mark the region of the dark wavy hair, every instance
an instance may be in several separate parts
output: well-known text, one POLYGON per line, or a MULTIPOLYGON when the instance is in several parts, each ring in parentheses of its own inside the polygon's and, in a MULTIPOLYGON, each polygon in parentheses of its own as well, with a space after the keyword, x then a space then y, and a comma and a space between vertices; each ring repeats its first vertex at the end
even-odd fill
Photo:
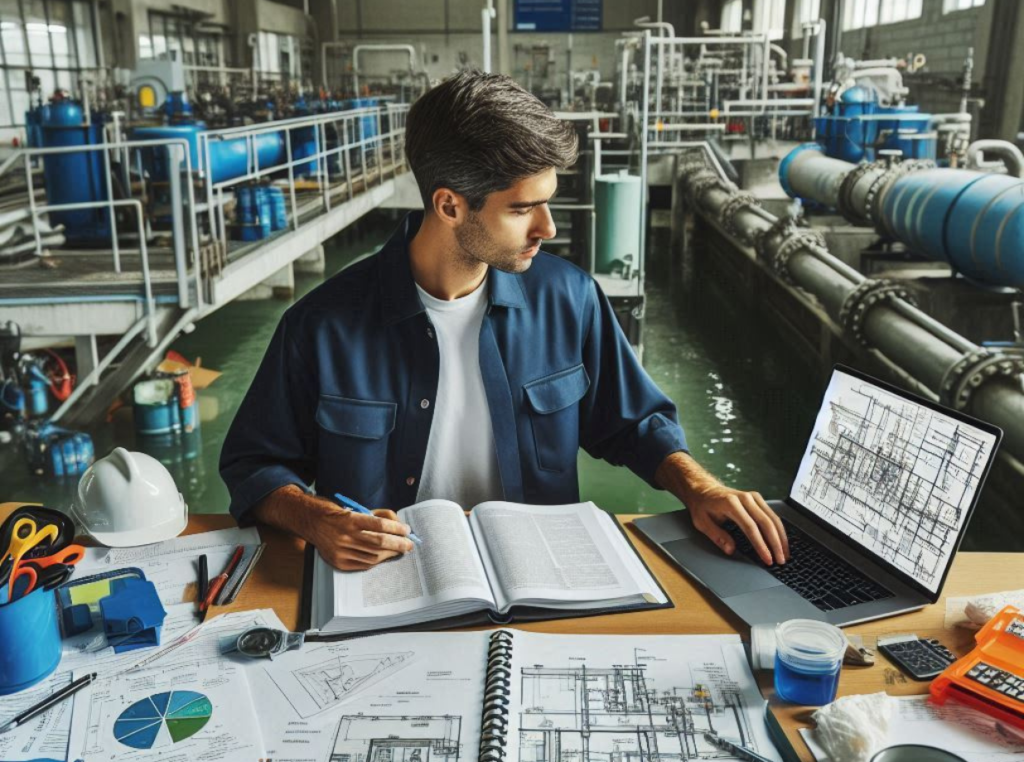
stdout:
POLYGON ((575 163, 578 151, 578 139, 573 125, 556 117, 548 107, 508 76, 464 70, 447 79, 423 95, 410 109, 406 120, 405 152, 428 212, 433 194, 438 188, 448 188, 464 196, 471 210, 479 211, 490 193, 507 189, 520 180, 551 168, 564 169, 575 163))

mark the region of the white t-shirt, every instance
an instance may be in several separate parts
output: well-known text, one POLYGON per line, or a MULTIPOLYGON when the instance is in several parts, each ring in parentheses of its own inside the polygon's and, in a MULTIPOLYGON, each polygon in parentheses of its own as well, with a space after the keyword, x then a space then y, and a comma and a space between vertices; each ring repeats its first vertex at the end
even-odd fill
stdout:
POLYGON ((440 362, 437 394, 423 471, 416 502, 434 498, 452 500, 467 509, 481 502, 502 499, 502 492, 492 425, 479 362, 479 344, 481 327, 488 303, 487 280, 472 293, 452 301, 438 300, 416 285, 423 304, 426 308, 439 345, 440 362))

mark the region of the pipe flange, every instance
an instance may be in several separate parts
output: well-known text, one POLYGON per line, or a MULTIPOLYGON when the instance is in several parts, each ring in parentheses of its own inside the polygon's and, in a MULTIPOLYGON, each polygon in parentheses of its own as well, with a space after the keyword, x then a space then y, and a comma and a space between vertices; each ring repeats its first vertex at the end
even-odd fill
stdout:
POLYGON ((964 354, 944 375, 940 389, 940 400, 945 404, 958 410, 963 410, 968 407, 972 396, 977 389, 989 381, 997 378, 1012 379, 1024 373, 1024 356, 1005 354, 983 348, 964 354))
POLYGON ((735 238, 745 240, 750 237, 735 224, 735 218, 740 211, 747 208, 761 206, 760 200, 749 192, 736 192, 721 206, 718 213, 726 232, 735 238))
MULTIPOLYGON (((880 220, 880 210, 875 207, 881 195, 881 191, 901 176, 917 171, 934 168, 936 164, 929 160, 908 160, 901 162, 896 162, 886 168, 870 186, 865 196, 865 217, 870 224, 877 225, 880 220)), ((876 162, 868 166, 875 169, 887 167, 884 162, 876 162)))
POLYGON ((778 217, 767 229, 753 233, 753 245, 759 259, 770 264, 772 258, 771 253, 768 247, 770 242, 776 239, 783 241, 798 231, 795 218, 786 215, 778 217))
POLYGON ((864 163, 858 165, 846 175, 840 185, 838 195, 838 207, 844 218, 852 224, 859 226, 871 225, 870 217, 856 213, 852 203, 852 191, 865 175, 878 169, 880 165, 876 163, 864 163))
POLYGON ((771 261, 774 271, 786 282, 792 285, 794 281, 789 272, 788 263, 794 253, 801 248, 810 247, 826 248, 826 242, 822 234, 816 231, 805 228, 798 228, 794 226, 793 229, 777 248, 771 261))
POLYGON ((864 346, 870 346, 864 332, 864 325, 867 316, 873 308, 879 304, 897 299, 901 299, 911 305, 916 307, 916 302, 906 287, 893 281, 877 279, 866 279, 851 291, 842 304, 839 315, 839 321, 845 330, 864 346))
POLYGON ((699 202, 704 193, 713 186, 727 187, 724 182, 716 173, 706 170, 691 177, 688 181, 687 186, 688 196, 692 206, 699 206, 699 202))

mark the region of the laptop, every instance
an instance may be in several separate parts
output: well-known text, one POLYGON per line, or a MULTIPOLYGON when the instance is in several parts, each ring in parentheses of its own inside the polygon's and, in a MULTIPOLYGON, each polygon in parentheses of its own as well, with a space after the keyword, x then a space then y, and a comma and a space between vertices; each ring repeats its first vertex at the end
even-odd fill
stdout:
POLYGON ((768 502, 785 524, 792 558, 784 565, 764 566, 738 527, 726 526, 737 542, 733 556, 726 556, 693 525, 687 510, 636 520, 633 525, 665 552, 683 571, 709 590, 749 625, 807 618, 844 626, 915 610, 937 601, 985 481, 1003 433, 999 428, 904 391, 840 364, 835 367, 788 498, 768 502))

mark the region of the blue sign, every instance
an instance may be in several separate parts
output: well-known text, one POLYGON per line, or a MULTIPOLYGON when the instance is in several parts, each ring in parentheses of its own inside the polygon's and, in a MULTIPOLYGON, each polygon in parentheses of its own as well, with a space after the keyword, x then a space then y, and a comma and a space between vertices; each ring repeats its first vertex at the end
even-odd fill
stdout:
POLYGON ((514 15, 514 31, 553 32, 581 32, 602 30, 602 0, 515 0, 514 15))

